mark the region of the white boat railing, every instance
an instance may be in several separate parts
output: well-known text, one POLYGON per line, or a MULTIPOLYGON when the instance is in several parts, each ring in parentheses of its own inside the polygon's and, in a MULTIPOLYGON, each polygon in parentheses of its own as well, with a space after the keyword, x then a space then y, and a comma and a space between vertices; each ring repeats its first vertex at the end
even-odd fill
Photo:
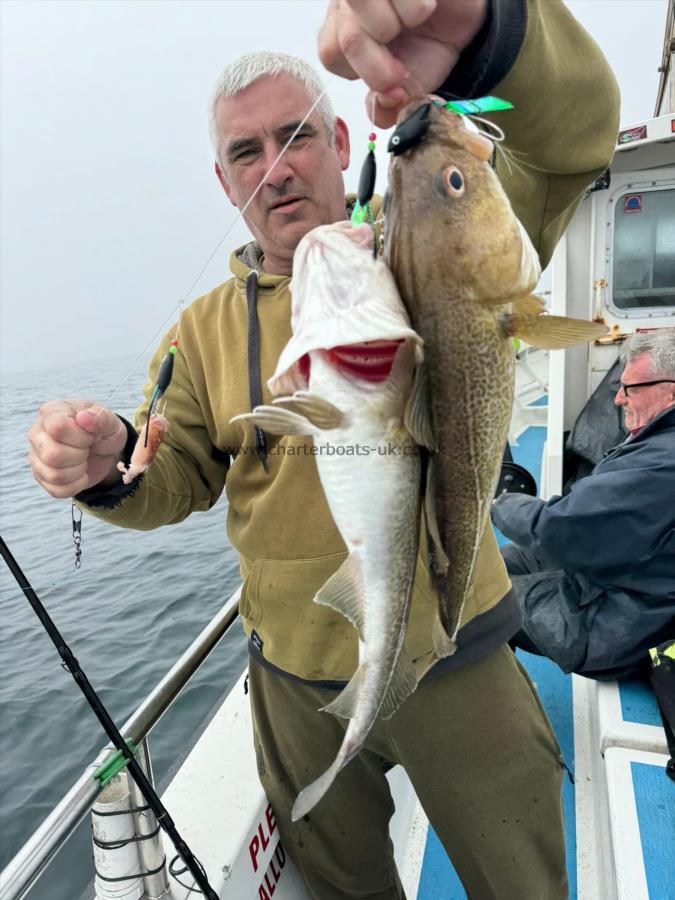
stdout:
MULTIPOLYGON (((20 900, 40 877, 83 818, 90 810, 102 788, 101 782, 93 777, 94 773, 106 760, 114 748, 109 743, 99 753, 44 821, 0 874, 0 896, 5 900, 20 900)), ((151 768, 146 738, 222 638, 237 616, 241 588, 238 588, 121 728, 122 735, 136 745, 144 745, 139 755, 150 778, 151 768)))

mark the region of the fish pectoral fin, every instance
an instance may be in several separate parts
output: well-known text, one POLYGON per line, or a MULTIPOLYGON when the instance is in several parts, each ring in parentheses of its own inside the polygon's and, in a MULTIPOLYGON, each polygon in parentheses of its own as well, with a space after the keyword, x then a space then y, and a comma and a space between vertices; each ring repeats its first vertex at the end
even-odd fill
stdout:
POLYGON ((546 304, 542 298, 534 294, 531 294, 512 302, 512 314, 519 316, 525 316, 538 315, 546 311, 546 304))
POLYGON ((545 349, 561 349, 597 339, 608 332, 607 326, 601 323, 561 316, 541 314, 537 315, 514 313, 503 316, 502 325, 506 336, 517 336, 533 346, 545 349))
POLYGON ((432 640, 435 656, 440 659, 453 655, 456 652, 457 646, 456 642, 450 638, 441 622, 440 612, 434 616, 432 628, 432 640))
POLYGON ((337 407, 317 395, 306 392, 297 392, 292 397, 278 398, 273 401, 274 405, 288 410, 304 417, 321 430, 329 430, 337 428, 344 424, 346 418, 344 413, 337 407))
POLYGON ((362 583, 359 566, 355 554, 350 554, 335 573, 330 577, 314 597, 314 602, 332 608, 346 617, 362 636, 364 616, 362 593, 362 583))
POLYGON ((239 415, 232 418, 229 422, 247 421, 254 425, 259 427, 271 434, 280 435, 317 435, 317 430, 308 419, 296 413, 273 406, 258 406, 252 412, 239 415))
POLYGON ((410 396, 404 412, 404 424, 416 443, 433 451, 437 448, 432 429, 429 406, 427 377, 424 365, 419 365, 415 370, 410 396))
POLYGON ((443 546, 438 525, 435 498, 436 492, 435 464, 433 459, 430 459, 427 467, 423 509, 426 527, 429 538, 429 553, 431 569, 437 576, 446 576, 449 565, 449 559, 443 546))
POLYGON ((402 648, 386 694, 379 712, 379 718, 388 719, 393 715, 407 697, 415 691, 418 681, 416 669, 408 654, 402 648))
POLYGON ((365 675, 366 669, 364 664, 361 664, 346 686, 333 701, 320 709, 321 712, 327 712, 345 719, 353 719, 365 675))

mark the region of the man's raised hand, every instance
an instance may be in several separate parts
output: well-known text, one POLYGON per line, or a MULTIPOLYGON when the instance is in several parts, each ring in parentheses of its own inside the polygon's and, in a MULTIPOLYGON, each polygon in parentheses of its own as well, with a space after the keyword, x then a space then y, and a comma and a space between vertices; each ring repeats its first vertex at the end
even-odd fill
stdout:
POLYGON ((411 94, 431 92, 439 87, 449 75, 463 49, 470 43, 485 21, 488 0, 331 0, 318 40, 319 57, 328 70, 348 79, 362 78, 370 89, 367 100, 367 112, 381 128, 395 124, 399 110, 411 94))

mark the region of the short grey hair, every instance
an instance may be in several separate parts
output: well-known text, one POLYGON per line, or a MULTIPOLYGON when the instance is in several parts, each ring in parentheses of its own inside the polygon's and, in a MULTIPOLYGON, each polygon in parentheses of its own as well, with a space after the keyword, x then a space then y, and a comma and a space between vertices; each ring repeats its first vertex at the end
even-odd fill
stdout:
MULTIPOLYGON (((221 98, 233 96, 243 90, 255 81, 265 76, 275 76, 285 72, 298 80, 305 88, 310 102, 308 109, 321 95, 324 90, 324 86, 319 75, 313 67, 302 59, 284 53, 269 51, 257 51, 242 55, 224 69, 214 84, 208 108, 208 120, 209 134, 216 160, 222 165, 220 153, 220 137, 218 133, 216 117, 216 105, 221 98)), ((335 132, 335 113, 328 94, 323 94, 316 108, 326 127, 329 143, 333 144, 335 132)))
POLYGON ((654 376, 675 379, 675 328, 670 327, 643 333, 636 333, 627 338, 620 350, 619 357, 624 366, 644 354, 649 354, 650 367, 654 376))

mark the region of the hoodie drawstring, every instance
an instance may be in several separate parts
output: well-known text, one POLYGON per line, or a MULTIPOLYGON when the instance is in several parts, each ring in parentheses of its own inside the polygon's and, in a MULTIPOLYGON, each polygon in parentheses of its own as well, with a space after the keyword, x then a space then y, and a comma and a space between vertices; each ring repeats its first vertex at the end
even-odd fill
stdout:
MULTIPOLYGON (((251 410, 262 404, 262 392, 260 372, 260 342, 259 325, 257 311, 257 271, 251 270, 246 279, 246 290, 248 321, 248 367, 249 395, 251 410)), ((256 443, 255 447, 257 456, 261 463, 265 472, 269 472, 267 457, 267 445, 264 431, 259 426, 254 426, 256 443)))

